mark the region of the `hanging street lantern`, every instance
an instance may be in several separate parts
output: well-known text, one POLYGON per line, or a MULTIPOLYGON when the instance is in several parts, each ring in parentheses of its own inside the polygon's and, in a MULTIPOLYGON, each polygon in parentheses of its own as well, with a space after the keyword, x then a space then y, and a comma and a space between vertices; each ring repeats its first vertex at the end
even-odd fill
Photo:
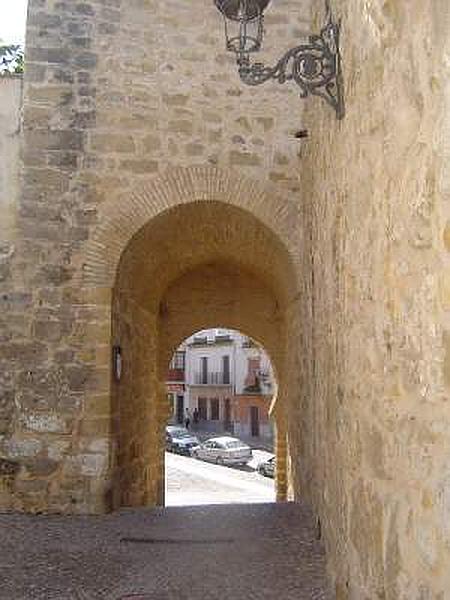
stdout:
POLYGON ((338 119, 342 119, 345 113, 342 86, 341 60, 339 50, 339 42, 340 26, 333 18, 328 0, 326 0, 326 22, 319 34, 311 34, 305 42, 286 51, 273 67, 267 66, 260 62, 251 63, 250 54, 261 50, 264 33, 263 23, 265 11, 271 0, 213 0, 216 6, 223 16, 225 25, 226 49, 235 53, 240 78, 247 85, 256 86, 274 78, 281 84, 292 81, 299 86, 301 99, 311 95, 321 96, 335 111, 338 119))
POLYGON ((258 51, 261 46, 263 35, 263 12, 271 0, 214 0, 216 6, 222 14, 224 18, 225 28, 226 44, 227 50, 233 51, 238 55, 244 55, 249 53, 258 51))

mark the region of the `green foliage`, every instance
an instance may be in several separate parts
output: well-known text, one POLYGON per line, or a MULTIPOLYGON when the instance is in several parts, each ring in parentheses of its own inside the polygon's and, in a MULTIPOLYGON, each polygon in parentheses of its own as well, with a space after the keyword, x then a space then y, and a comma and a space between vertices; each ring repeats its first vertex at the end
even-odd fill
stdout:
POLYGON ((10 44, 8 45, 0 45, 0 75, 3 75, 7 73, 23 73, 24 65, 24 51, 21 45, 10 44))

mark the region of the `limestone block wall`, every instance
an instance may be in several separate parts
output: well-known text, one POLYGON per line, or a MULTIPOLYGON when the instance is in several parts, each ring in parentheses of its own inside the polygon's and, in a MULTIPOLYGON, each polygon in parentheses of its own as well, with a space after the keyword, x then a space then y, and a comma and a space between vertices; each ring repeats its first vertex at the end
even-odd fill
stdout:
POLYGON ((2 216, 0 223, 0 239, 3 247, 0 252, 0 277, 2 277, 1 270, 6 271, 6 258, 11 250, 5 245, 12 240, 16 219, 19 179, 20 121, 22 102, 22 91, 23 83, 22 76, 5 75, 0 78, 0 154, 1 158, 0 169, 0 212, 2 216))
MULTIPOLYGON (((0 80, 0 290, 3 290, 4 282, 11 277, 11 264, 17 248, 15 237, 15 230, 18 205, 19 179, 20 123, 22 92, 22 77, 4 75, 0 80)), ((30 303, 30 294, 20 293, 0 294, 0 440, 13 430, 14 422, 14 385, 10 370, 10 361, 18 358, 14 348, 8 347, 14 329, 20 326, 21 314, 30 303)), ((7 461, 0 464, 0 473, 4 470, 5 476, 0 481, 0 504, 10 505, 9 484, 17 469, 16 465, 7 461)))
POLYGON ((304 196, 304 271, 301 338, 301 402, 291 408, 290 438, 301 451, 291 458, 299 487, 312 498, 320 513, 338 598, 403 600, 408 598, 444 600, 449 594, 450 425, 448 359, 449 287, 448 207, 449 203, 449 69, 450 15, 447 1, 371 2, 335 1, 335 10, 342 18, 342 48, 347 116, 338 124, 331 113, 316 106, 305 118, 312 133, 302 152, 303 168, 309 179, 304 196))
MULTIPOLYGON (((0 286, 10 275, 12 257, 15 251, 14 238, 14 231, 16 220, 19 180, 20 122, 20 116, 22 89, 22 77, 4 76, 0 78, 0 228, 0 286)), ((7 370, 3 367, 0 371, 0 435, 5 434, 10 430, 13 410, 13 391, 7 370)), ((0 303, 0 346, 8 340, 8 334, 6 328, 7 321, 5 313, 7 310, 16 315, 21 312, 27 303, 27 295, 19 295, 7 297, 2 296, 0 303)), ((4 366, 6 357, 0 351, 0 360, 4 366)))
POLYGON ((125 294, 120 292, 120 281, 119 279, 113 311, 113 340, 117 342, 123 353, 122 373, 119 380, 113 379, 111 399, 113 444, 118 447, 111 453, 111 458, 118 463, 112 465, 115 480, 111 486, 111 508, 117 508, 121 506, 143 506, 164 500, 160 497, 161 473, 163 465, 162 423, 158 423, 158 395, 160 391, 156 371, 156 361, 151 359, 156 355, 156 318, 144 310, 125 294))
MULTIPOLYGON (((256 88, 245 86, 239 82, 233 55, 226 52, 222 19, 212 3, 196 0, 187 4, 182 2, 164 3, 135 0, 127 3, 117 1, 107 15, 93 5, 94 14, 90 19, 95 25, 96 68, 91 75, 92 83, 85 91, 95 105, 95 129, 89 139, 88 149, 94 163, 90 166, 99 183, 97 189, 102 198, 124 197, 124 193, 136 180, 163 173, 170 166, 210 165, 236 169, 250 176, 278 184, 284 189, 296 192, 300 189, 299 176, 296 168, 298 144, 293 135, 301 125, 301 104, 297 102, 297 91, 288 86, 269 85, 256 88), (285 118, 285 114, 293 114, 293 119, 285 118)), ((271 61, 286 44, 285 39, 307 29, 308 11, 304 3, 300 6, 293 0, 284 0, 272 7, 267 17, 268 30, 266 60, 271 61)))

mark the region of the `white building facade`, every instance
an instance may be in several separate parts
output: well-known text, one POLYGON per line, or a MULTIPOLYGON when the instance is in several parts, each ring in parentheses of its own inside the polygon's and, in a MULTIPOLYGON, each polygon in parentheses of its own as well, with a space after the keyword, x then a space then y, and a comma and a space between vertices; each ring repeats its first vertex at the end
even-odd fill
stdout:
POLYGON ((172 422, 183 423, 188 413, 192 427, 211 432, 229 432, 244 438, 255 438, 272 439, 273 433, 268 414, 270 403, 275 392, 275 385, 273 372, 269 357, 262 348, 247 337, 236 331, 225 329, 209 329, 198 332, 186 340, 174 355, 168 377, 168 393, 173 407, 172 422), (181 384, 179 368, 184 364, 184 380, 181 384))

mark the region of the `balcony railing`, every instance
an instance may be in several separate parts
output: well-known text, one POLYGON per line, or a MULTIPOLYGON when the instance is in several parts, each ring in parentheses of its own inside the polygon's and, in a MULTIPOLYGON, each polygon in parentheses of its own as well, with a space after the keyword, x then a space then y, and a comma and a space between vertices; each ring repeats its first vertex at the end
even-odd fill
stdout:
POLYGON ((184 369, 178 369, 172 368, 174 369, 169 369, 167 374, 166 381, 169 382, 184 382, 185 378, 185 373, 184 369))
POLYGON ((201 372, 194 373, 194 381, 196 385, 231 385, 231 378, 230 373, 224 372, 209 372, 205 373, 201 372))

